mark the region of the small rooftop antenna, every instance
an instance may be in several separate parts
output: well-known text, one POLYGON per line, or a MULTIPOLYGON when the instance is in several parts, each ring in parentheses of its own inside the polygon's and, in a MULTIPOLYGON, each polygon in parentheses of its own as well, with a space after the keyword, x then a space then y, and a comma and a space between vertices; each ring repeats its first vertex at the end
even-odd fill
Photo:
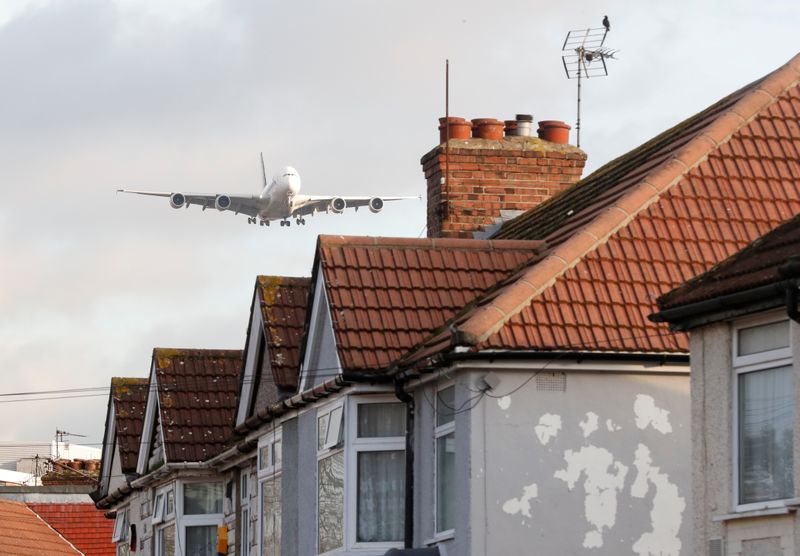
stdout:
POLYGON ((72 436, 73 437, 81 437, 85 438, 87 436, 82 434, 72 433, 58 429, 56 429, 56 433, 55 437, 56 441, 56 449, 55 460, 59 459, 60 456, 59 451, 61 443, 64 443, 66 437, 72 436))
POLYGON ((606 60, 613 59, 618 51, 604 46, 604 42, 610 29, 607 16, 603 21, 604 28, 591 28, 569 31, 562 47, 562 60, 568 79, 577 79, 577 119, 576 124, 577 144, 580 148, 580 140, 581 118, 580 112, 581 102, 581 84, 582 78, 603 77, 608 75, 606 60))

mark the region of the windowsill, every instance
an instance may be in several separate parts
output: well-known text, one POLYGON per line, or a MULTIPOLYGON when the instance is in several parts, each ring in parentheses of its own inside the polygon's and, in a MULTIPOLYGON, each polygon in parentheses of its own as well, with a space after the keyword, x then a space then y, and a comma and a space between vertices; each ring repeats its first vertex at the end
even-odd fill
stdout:
POLYGON ((800 498, 794 498, 775 503, 766 504, 759 508, 737 511, 733 513, 712 516, 712 522, 724 522, 741 519, 748 519, 781 515, 786 515, 797 511, 800 506, 800 498))
POLYGON ((455 535, 455 530, 451 529, 437 534, 431 539, 424 541, 425 546, 432 546, 437 544, 443 542, 454 539, 455 535))

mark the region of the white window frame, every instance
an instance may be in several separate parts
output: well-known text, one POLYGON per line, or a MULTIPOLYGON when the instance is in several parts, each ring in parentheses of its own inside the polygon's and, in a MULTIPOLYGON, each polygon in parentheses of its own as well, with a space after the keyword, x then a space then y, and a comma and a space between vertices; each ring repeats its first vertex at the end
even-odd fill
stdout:
POLYGON ((333 554, 345 550, 348 542, 347 524, 348 520, 347 471, 348 459, 345 447, 348 436, 345 432, 345 428, 351 419, 349 415, 346 416, 344 399, 339 399, 331 403, 320 406, 315 413, 315 434, 313 440, 317 452, 316 469, 318 470, 320 461, 340 452, 344 453, 345 468, 343 477, 344 483, 343 518, 343 533, 342 546, 338 548, 322 553, 319 547, 319 473, 316 471, 317 478, 315 486, 316 505, 314 530, 315 534, 316 555, 333 554), (321 417, 327 414, 329 415, 328 430, 322 446, 319 445, 319 424, 321 417), (330 429, 330 416, 336 412, 341 415, 334 429, 330 429), (345 427, 341 427, 344 420, 345 427))
POLYGON ((746 373, 793 365, 792 352, 793 344, 792 337, 793 329, 792 322, 785 314, 778 312, 739 320, 732 325, 732 359, 733 375, 732 432, 733 506, 735 512, 743 512, 761 509, 785 507, 787 500, 795 500, 794 494, 782 499, 741 504, 739 484, 740 475, 739 448, 739 382, 740 376, 746 373), (744 329, 780 322, 789 320, 789 346, 748 355, 739 356, 739 332, 744 329))
POLYGON ((394 395, 371 395, 367 396, 350 396, 346 421, 346 432, 344 442, 346 451, 345 458, 345 490, 344 519, 345 545, 350 549, 376 551, 382 554, 392 548, 402 548, 403 541, 387 542, 357 542, 358 507, 357 501, 358 489, 358 453, 366 451, 405 451, 405 435, 392 437, 358 438, 358 408, 362 405, 390 403, 404 405, 394 395))
POLYGON ((154 494, 154 500, 152 510, 152 524, 157 525, 166 522, 175 516, 174 489, 174 485, 170 484, 169 486, 157 489, 154 494), (168 498, 171 492, 172 493, 173 499, 173 507, 172 512, 168 512, 168 498))
POLYGON ((118 509, 116 514, 114 528, 112 535, 112 542, 117 543, 124 543, 128 541, 129 519, 129 508, 127 507, 122 509, 118 509))
MULTIPOLYGON (((264 518, 263 497, 263 483, 281 476, 283 456, 282 430, 280 427, 275 430, 259 438, 257 454, 257 480, 256 485, 257 489, 258 527, 257 525, 258 537, 256 545, 259 555, 263 553, 262 540, 263 542, 263 522, 264 518), (267 461, 262 461, 262 448, 268 447, 267 454, 267 461), (275 454, 280 450, 280 457, 276 462, 275 454)), ((283 505, 283 499, 280 504, 283 505)))
POLYGON ((224 481, 211 477, 188 480, 184 480, 178 481, 175 496, 175 505, 177 530, 176 531, 176 541, 181 548, 180 550, 185 552, 186 548, 186 531, 187 527, 198 526, 214 526, 218 528, 223 525, 224 513, 225 486, 224 481), (184 512, 184 490, 186 485, 191 484, 208 484, 210 483, 217 483, 222 485, 222 512, 214 514, 198 514, 186 515, 184 512))
POLYGON ((435 390, 433 425, 434 426, 433 473, 434 480, 433 487, 434 511, 433 510, 434 532, 434 541, 439 541, 451 538, 455 535, 455 528, 439 531, 438 516, 438 508, 439 504, 438 495, 438 439, 452 433, 455 439, 455 402, 453 408, 444 408, 444 410, 453 413, 453 420, 440 426, 438 424, 438 417, 442 403, 439 396, 440 392, 452 387, 454 392, 454 401, 455 399, 455 383, 448 382, 438 386, 435 390))

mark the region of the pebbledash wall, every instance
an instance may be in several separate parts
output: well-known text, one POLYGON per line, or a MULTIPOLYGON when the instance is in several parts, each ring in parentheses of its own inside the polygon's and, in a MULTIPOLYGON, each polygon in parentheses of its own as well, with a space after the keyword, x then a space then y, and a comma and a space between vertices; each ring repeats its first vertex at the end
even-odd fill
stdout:
POLYGON ((641 556, 691 554, 691 515, 690 422, 688 366, 584 361, 557 363, 542 361, 519 362, 514 370, 498 364, 460 369, 452 368, 433 382, 420 386, 415 395, 418 411, 417 430, 415 522, 416 546, 439 544, 449 555, 516 554, 589 554, 604 555, 635 554, 641 556), (450 535, 438 536, 434 530, 436 508, 434 431, 436 414, 436 391, 450 384, 455 384, 455 408, 463 408, 455 415, 455 529, 450 535), (499 382, 493 389, 476 397, 488 372, 499 382))

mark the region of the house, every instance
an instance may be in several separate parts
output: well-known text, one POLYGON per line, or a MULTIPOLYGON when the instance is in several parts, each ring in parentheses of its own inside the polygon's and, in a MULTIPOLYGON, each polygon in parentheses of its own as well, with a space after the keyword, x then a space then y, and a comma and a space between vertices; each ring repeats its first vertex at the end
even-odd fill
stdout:
MULTIPOLYGON (((800 407, 796 369, 800 368, 800 315, 798 308, 798 289, 800 278, 800 217, 796 216, 709 271, 689 281, 659 299, 659 310, 653 320, 669 322, 672 330, 691 331, 693 480, 695 525, 694 554, 743 554, 790 555, 799 553, 797 536, 800 478, 795 450, 798 445, 797 411, 800 407)), ((799 178, 797 159, 787 162, 799 178)))
POLYGON ((122 498, 111 500, 120 531, 139 532, 139 548, 161 555, 189 540, 240 554, 381 554, 405 547, 432 547, 441 554, 520 554, 535 549, 546 554, 681 554, 690 551, 692 522, 688 340, 647 319, 660 295, 720 262, 800 210, 800 184, 790 173, 797 161, 798 58, 578 181, 586 154, 566 144, 529 137, 472 137, 439 145, 421 159, 429 187, 429 239, 319 237, 310 278, 261 277, 257 280, 236 387, 223 385, 236 402, 218 415, 220 428, 210 449, 197 453, 178 429, 201 416, 169 410, 176 401, 155 373, 180 366, 185 381, 195 373, 168 352, 155 353, 136 472, 122 498), (195 480, 204 485, 206 506, 198 517, 176 509, 195 480), (176 507, 168 519, 158 493, 176 507), (508 210, 525 212, 507 222, 508 210), (189 450, 176 454, 172 442, 189 450))
POLYGON ((62 555, 79 555, 84 553, 78 550, 31 509, 22 502, 0 499, 0 550, 0 554, 11 554, 23 556, 62 555))
POLYGON ((174 349, 156 348, 153 352, 143 414, 141 408, 142 383, 133 379, 117 380, 110 402, 105 435, 107 441, 101 478, 101 487, 95 495, 98 507, 109 510, 114 519, 113 541, 117 544, 118 554, 136 551, 158 555, 175 554, 176 546, 181 547, 182 554, 212 554, 220 545, 227 546, 227 526, 222 522, 231 502, 232 485, 229 479, 207 468, 203 462, 219 454, 233 433, 233 422, 240 388, 242 350, 174 349), (114 466, 112 459, 118 455, 119 467, 114 466), (130 440, 135 440, 135 454, 130 440), (112 463, 106 466, 106 456, 112 463), (140 435, 133 433, 140 427, 140 435))

